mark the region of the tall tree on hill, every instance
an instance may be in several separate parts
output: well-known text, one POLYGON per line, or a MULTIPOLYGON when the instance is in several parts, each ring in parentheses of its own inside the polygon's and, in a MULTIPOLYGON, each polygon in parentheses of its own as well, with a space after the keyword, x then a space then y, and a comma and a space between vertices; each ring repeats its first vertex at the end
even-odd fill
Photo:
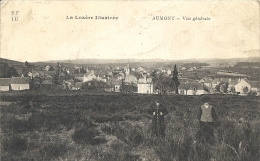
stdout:
POLYGON ((175 63, 174 67, 174 71, 173 69, 172 76, 170 86, 174 91, 175 89, 175 93, 178 94, 178 88, 180 84, 180 83, 178 79, 178 73, 177 68, 175 63))
POLYGON ((9 72, 9 68, 8 64, 4 62, 5 63, 0 64, 0 77, 3 78, 8 78, 8 73, 10 76, 9 72))
POLYGON ((59 62, 57 62, 57 68, 56 73, 53 78, 54 85, 55 84, 60 84, 60 74, 61 70, 60 72, 61 68, 60 70, 61 66, 59 62))
POLYGON ((28 69, 29 64, 26 60, 25 62, 25 67, 27 67, 28 69))
POLYGON ((17 77, 19 75, 16 69, 17 68, 14 68, 13 66, 9 68, 8 77, 17 77))
POLYGON ((122 92, 125 85, 125 80, 123 79, 121 79, 121 90, 120 88, 121 92, 122 92))

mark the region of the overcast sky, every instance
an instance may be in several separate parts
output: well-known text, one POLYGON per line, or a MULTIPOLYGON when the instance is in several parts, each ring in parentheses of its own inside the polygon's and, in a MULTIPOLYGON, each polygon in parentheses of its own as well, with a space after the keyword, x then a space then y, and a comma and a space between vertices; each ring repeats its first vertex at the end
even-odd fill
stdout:
POLYGON ((1 58, 5 58, 20 61, 37 61, 69 59, 103 58, 108 59, 124 58, 161 59, 171 59, 175 60, 179 59, 222 58, 231 58, 260 56, 259 4, 253 1, 209 2, 203 1, 189 2, 177 1, 173 2, 165 1, 127 1, 123 2, 115 1, 100 1, 96 2, 90 1, 12 1, 3 1, 1 5, 1 58), (87 16, 117 16, 118 20, 92 20, 66 19, 67 16, 87 16), (152 20, 154 16, 174 16, 181 19, 172 21, 168 20, 163 21, 152 20), (191 18, 198 17, 209 17, 210 20, 199 21, 183 20, 183 15, 191 18), (12 11, 19 11, 18 16, 18 21, 12 21, 12 11))

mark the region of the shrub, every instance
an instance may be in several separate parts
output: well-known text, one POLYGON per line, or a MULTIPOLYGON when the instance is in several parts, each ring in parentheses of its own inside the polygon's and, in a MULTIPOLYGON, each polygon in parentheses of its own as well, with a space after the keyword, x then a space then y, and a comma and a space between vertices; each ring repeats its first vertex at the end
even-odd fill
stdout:
POLYGON ((53 141, 55 142, 51 142, 44 145, 43 146, 39 151, 41 156, 44 156, 45 159, 57 158, 57 157, 61 156, 67 152, 68 151, 68 147, 65 143, 58 141, 53 141))
POLYGON ((122 121, 124 120, 123 116, 120 114, 115 114, 111 116, 109 115, 103 114, 105 115, 101 114, 101 115, 96 113, 91 115, 91 120, 92 118, 95 122, 100 123, 111 122, 122 121))
POLYGON ((101 161, 137 161, 139 159, 139 155, 134 155, 130 153, 129 154, 129 150, 127 150, 124 148, 118 148, 118 149, 111 151, 113 152, 100 154, 100 156, 98 160, 101 161))
POLYGON ((125 120, 128 120, 137 121, 141 119, 141 115, 140 114, 128 113, 123 116, 125 120))
POLYGON ((134 147, 138 146, 138 145, 142 144, 144 138, 143 137, 142 129, 139 127, 136 126, 134 127, 129 131, 131 132, 128 132, 126 138, 127 136, 127 143, 133 146, 134 147))
POLYGON ((3 138, 2 143, 1 142, 3 150, 10 153, 15 154, 19 153, 26 150, 27 148, 27 140, 26 138, 22 138, 20 135, 14 134, 15 135, 3 138))
POLYGON ((73 135, 72 136, 73 141, 77 143, 77 144, 86 145, 88 144, 93 145, 98 145, 103 143, 107 141, 106 140, 101 138, 95 138, 100 134, 96 129, 92 128, 79 128, 81 129, 76 129, 73 135))

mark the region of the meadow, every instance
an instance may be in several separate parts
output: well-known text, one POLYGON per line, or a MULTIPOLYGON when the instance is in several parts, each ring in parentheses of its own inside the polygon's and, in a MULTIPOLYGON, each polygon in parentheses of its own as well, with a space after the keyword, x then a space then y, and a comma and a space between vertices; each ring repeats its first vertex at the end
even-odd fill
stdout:
POLYGON ((197 111, 201 104, 204 96, 156 95, 120 94, 108 94, 104 93, 96 94, 77 93, 71 94, 67 93, 63 94, 56 91, 57 94, 53 94, 24 92, 20 93, 4 93, 1 97, 1 161, 17 160, 33 161, 44 160, 42 161, 56 160, 119 161, 216 161, 258 161, 260 157, 260 97, 250 96, 214 95, 208 95, 212 98, 210 103, 214 106, 221 122, 221 125, 215 129, 215 145, 203 144, 197 141, 195 136, 198 129, 197 111), (151 136, 151 115, 146 112, 155 98, 161 98, 162 104, 167 107, 169 114, 165 116, 166 126, 166 137, 158 137, 151 136))

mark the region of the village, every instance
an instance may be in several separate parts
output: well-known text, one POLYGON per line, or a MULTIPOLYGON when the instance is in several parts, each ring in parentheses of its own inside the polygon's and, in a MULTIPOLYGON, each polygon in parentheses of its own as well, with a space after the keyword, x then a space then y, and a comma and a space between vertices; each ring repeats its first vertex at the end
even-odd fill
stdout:
MULTIPOLYGON (((209 70, 207 66, 203 66, 203 64, 184 64, 173 67, 173 66, 159 67, 151 66, 147 67, 140 65, 131 65, 131 62, 119 65, 115 64, 100 67, 96 65, 75 65, 73 66, 57 62, 57 64, 36 66, 26 62, 18 65, 13 64, 9 66, 9 72, 2 72, 2 78, 0 78, 0 91, 40 90, 80 90, 95 91, 118 92, 127 93, 150 94, 169 94, 192 95, 215 94, 219 94, 260 95, 260 80, 251 80, 248 75, 230 72, 229 71, 213 69, 209 70), (173 83, 174 72, 177 80, 173 83)), ((2 64, 8 67, 8 64, 2 64)))

